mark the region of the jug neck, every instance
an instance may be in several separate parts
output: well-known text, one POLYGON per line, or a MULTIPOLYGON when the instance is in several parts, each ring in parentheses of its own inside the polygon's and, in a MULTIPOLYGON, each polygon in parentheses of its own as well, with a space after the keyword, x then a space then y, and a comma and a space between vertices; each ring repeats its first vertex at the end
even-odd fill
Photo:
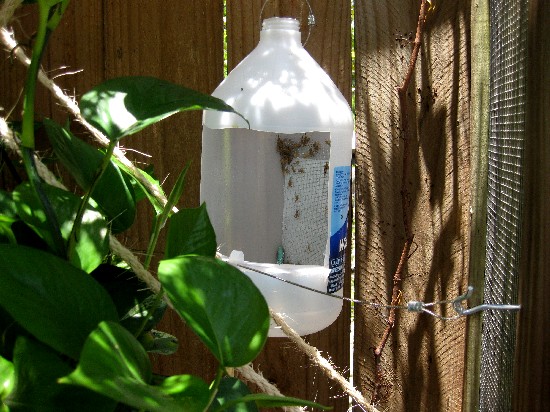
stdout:
POLYGON ((260 33, 260 43, 270 42, 274 41, 282 45, 295 46, 302 47, 301 40, 301 34, 299 30, 299 22, 297 19, 291 18, 271 17, 263 21, 262 29, 260 33))

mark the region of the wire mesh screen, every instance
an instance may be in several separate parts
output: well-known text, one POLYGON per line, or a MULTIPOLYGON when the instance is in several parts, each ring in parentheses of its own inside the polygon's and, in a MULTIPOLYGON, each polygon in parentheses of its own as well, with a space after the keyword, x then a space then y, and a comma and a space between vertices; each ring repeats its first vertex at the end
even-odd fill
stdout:
MULTIPOLYGON (((517 302, 518 286, 518 272, 520 249, 520 229, 522 197, 522 170, 525 124, 525 112, 527 33, 527 0, 490 0, 491 49, 490 120, 488 163, 488 203, 487 254, 484 294, 485 303, 496 303, 517 302)), ((504 311, 489 311, 484 314, 483 322, 480 387, 480 411, 511 411, 516 322, 516 313, 504 311)))
POLYGON ((285 263, 304 265, 323 265, 327 239, 328 200, 328 183, 329 179, 328 166, 328 159, 324 160, 297 158, 292 161, 285 174, 283 220, 282 243, 285 253, 285 263))

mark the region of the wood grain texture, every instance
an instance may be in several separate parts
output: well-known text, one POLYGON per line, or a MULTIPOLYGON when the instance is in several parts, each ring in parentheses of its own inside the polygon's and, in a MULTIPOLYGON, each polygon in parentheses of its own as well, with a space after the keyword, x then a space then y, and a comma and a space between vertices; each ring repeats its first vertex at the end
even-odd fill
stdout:
MULTIPOLYGON (((104 49, 106 78, 131 75, 155 76, 202 92, 211 93, 223 77, 223 3, 218 0, 198 0, 182 2, 177 0, 140 2, 138 8, 133 2, 121 1, 106 1, 103 18, 105 37, 104 49)), ((123 145, 151 156, 150 158, 137 154, 129 154, 136 162, 153 164, 156 176, 161 181, 166 192, 170 191, 179 173, 187 163, 192 162, 187 176, 182 205, 186 207, 197 207, 199 203, 201 141, 201 112, 188 112, 175 115, 137 135, 123 141, 123 145)), ((157 373, 168 375, 173 374, 190 373, 200 376, 209 381, 214 377, 217 365, 207 349, 173 312, 168 312, 158 328, 175 335, 181 344, 175 356, 154 356, 154 362, 157 373)), ((146 249, 152 222, 151 208, 145 207, 140 210, 140 220, 128 235, 125 243, 138 252, 146 249)), ((156 250, 163 251, 162 240, 156 250)))
MULTIPOLYGON (((471 93, 470 112, 471 126, 470 130, 471 152, 471 180, 472 184, 471 197, 472 212, 470 234, 470 244, 469 285, 473 286, 478 292, 470 301, 471 306, 483 303, 483 295, 485 275, 487 219, 488 148, 489 126, 490 43, 489 0, 473 0, 471 4, 471 30, 472 36, 471 59, 471 93)), ((477 316, 469 319, 467 326, 466 357, 464 379, 463 412, 475 412, 479 410, 480 388, 482 316, 477 316)))
MULTIPOLYGON (((437 7, 429 16, 414 79, 409 92, 409 118, 414 127, 408 185, 411 196, 410 206, 415 243, 402 289, 403 301, 416 300, 427 302, 453 298, 466 288, 468 271, 470 179, 469 124, 468 112, 469 86, 469 2, 437 2, 437 7)), ((416 30, 419 2, 357 0, 356 4, 356 131, 357 135, 356 202, 356 297, 385 304, 391 296, 392 279, 404 241, 401 201, 401 150, 397 88, 402 82, 411 52, 409 41, 416 30)), ((380 406, 382 410, 403 411, 461 411, 465 321, 445 323, 424 315, 401 312, 384 353, 385 399, 380 406)), ((386 312, 359 305, 356 309, 354 367, 354 384, 366 394, 372 393, 374 363, 372 349, 378 342, 385 325, 386 312)), ((448 306, 442 315, 452 315, 448 306)))
MULTIPOLYGON (((272 338, 268 342, 262 354, 254 364, 269 381, 273 382, 284 394, 306 398, 334 407, 334 411, 345 411, 348 407, 348 399, 341 389, 325 377, 319 369, 311 364, 288 339, 272 338)), ((350 2, 341 0, 333 1, 311 0, 311 4, 316 18, 316 25, 312 29, 306 48, 315 59, 329 74, 346 98, 351 101, 351 21, 350 2)), ((260 23, 259 15, 264 0, 247 1, 239 0, 228 0, 227 7, 228 50, 228 64, 230 69, 240 62, 257 44, 259 39, 260 23)), ((307 341, 318 348, 327 357, 331 359, 339 371, 345 375, 349 373, 350 341, 350 305, 345 303, 339 319, 331 326, 325 330, 307 337, 307 341)), ((304 23, 307 19, 308 10, 304 2, 296 0, 278 1, 267 1, 262 18, 277 16, 301 17, 302 40, 306 41, 308 28, 304 23)), ((348 269, 344 295, 349 296, 350 281, 348 269)))
POLYGON ((527 129, 525 145, 524 206, 523 211, 522 244, 520 267, 520 303, 522 307, 519 316, 517 339, 515 371, 515 383, 513 399, 513 410, 540 412, 550 410, 550 357, 548 356, 550 344, 550 300, 548 296, 550 292, 550 255, 547 248, 550 243, 550 218, 547 205, 550 194, 549 180, 550 176, 550 114, 548 110, 550 106, 550 51, 545 41, 550 34, 550 11, 545 1, 529 1, 527 96, 526 107, 528 107, 526 122, 527 129))

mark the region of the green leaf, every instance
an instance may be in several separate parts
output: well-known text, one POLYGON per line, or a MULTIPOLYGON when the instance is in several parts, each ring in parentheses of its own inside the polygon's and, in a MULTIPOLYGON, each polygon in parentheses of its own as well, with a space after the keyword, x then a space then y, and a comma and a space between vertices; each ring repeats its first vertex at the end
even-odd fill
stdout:
POLYGON ((229 410, 248 411, 251 409, 231 409, 240 404, 254 402, 258 408, 280 408, 286 406, 300 406, 324 410, 331 410, 333 407, 327 407, 317 403, 293 397, 286 397, 263 394, 248 394, 239 399, 233 399, 223 405, 218 409, 213 412, 219 412, 229 410))
POLYGON ((188 164, 180 174, 172 191, 163 209, 159 214, 155 216, 151 235, 147 249, 144 263, 144 267, 148 268, 150 264, 157 245, 159 236, 161 231, 164 227, 167 220, 172 213, 172 210, 179 200, 183 192, 186 174, 189 168, 188 164))
MULTIPOLYGON (((127 229, 133 224, 136 215, 135 194, 129 178, 118 167, 112 160, 109 165, 97 183, 91 195, 112 223, 112 229, 114 233, 119 233, 127 229)), ((89 189, 93 182, 104 157, 103 153, 79 139, 67 130, 49 119, 44 119, 44 126, 56 154, 59 159, 75 179, 79 186, 85 190, 89 189)))
POLYGON ((12 392, 14 385, 15 376, 14 371, 14 367, 12 363, 0 356, 0 405, 5 398, 12 392))
POLYGON ((45 345, 25 337, 20 337, 17 341, 14 352, 15 384, 13 390, 5 402, 9 407, 11 411, 46 411, 50 412, 67 411, 83 411, 87 412, 104 411, 114 411, 117 402, 81 387, 72 387, 58 383, 57 379, 71 372, 72 368, 55 352, 45 345))
POLYGON ((16 244, 17 242, 15 235, 11 227, 13 223, 17 221, 17 220, 11 217, 4 215, 0 214, 0 243, 9 243, 16 244))
POLYGON ((15 203, 12 198, 10 194, 0 189, 0 243, 16 243, 16 239, 11 226, 17 220, 17 212, 15 203))
POLYGON ((261 350, 266 340, 270 322, 267 304, 262 295, 250 279, 234 267, 214 258, 198 256, 182 256, 177 258, 161 261, 158 272, 160 281, 178 313, 201 339, 224 367, 234 367, 246 364, 253 360, 261 350))
POLYGON ((179 411, 203 411, 209 402, 210 392, 208 386, 202 379, 192 375, 176 375, 167 378, 159 385, 159 389, 165 394, 176 400, 179 406, 179 411))
POLYGON ((22 328, 4 308, 0 304, 0 356, 11 361, 13 360, 13 352, 17 338, 20 336, 31 336, 26 330, 22 328))
POLYGON ((177 338, 172 335, 161 331, 156 330, 152 330, 145 334, 140 337, 140 341, 142 345, 147 352, 165 355, 169 355, 173 354, 177 351, 178 347, 178 343, 177 338))
MULTIPOLYGON (((84 215, 74 255, 68 256, 73 264, 89 273, 101 263, 109 251, 107 223, 102 215, 89 205, 84 215)), ((34 229, 49 246, 53 247, 54 240, 50 232, 42 206, 29 184, 25 183, 17 187, 13 193, 13 197, 16 202, 18 213, 22 220, 34 229)), ((61 230, 65 242, 69 237, 81 199, 77 196, 69 192, 52 186, 44 185, 43 189, 48 197, 57 217, 61 230)))
POLYGON ((0 190, 0 214, 4 215, 7 217, 15 218, 17 215, 17 211, 15 203, 12 198, 11 194, 3 190, 0 190))
POLYGON ((301 406, 325 410, 333 409, 313 402, 292 397, 274 396, 261 393, 259 394, 252 394, 246 385, 241 381, 232 377, 225 377, 221 382, 216 398, 209 411, 216 412, 226 411, 229 412, 256 412, 260 408, 279 408, 287 406, 301 406))
MULTIPOLYGON (((114 161, 130 180, 136 197, 136 202, 146 197, 154 208, 157 215, 163 212, 163 206, 155 196, 150 193, 140 181, 136 179, 128 168, 116 159, 114 161)), ((138 172, 153 186, 157 193, 158 193, 165 197, 166 196, 162 187, 158 179, 155 178, 153 174, 153 168, 151 164, 145 169, 147 170, 138 169, 138 172)))
POLYGON ((230 412, 257 412, 258 408, 254 402, 245 403, 241 401, 244 396, 251 394, 250 390, 245 383, 240 380, 233 377, 229 377, 225 376, 222 380, 218 389, 214 403, 210 407, 210 411, 224 410, 230 412))
MULTIPOLYGON (((151 379, 151 367, 147 353, 135 338, 124 328, 117 324, 109 322, 102 322, 96 330, 91 333, 84 346, 78 367, 75 371, 59 380, 62 383, 81 385, 118 401, 139 409, 168 412, 185 410, 180 403, 184 396, 186 390, 193 393, 197 382, 182 378, 175 378, 157 387, 148 384, 151 379)), ((202 392, 206 391, 206 399, 208 396, 208 389, 204 383, 202 392)))
POLYGON ((80 101, 80 105, 83 116, 93 125, 104 132, 112 140, 118 140, 125 136, 133 134, 171 115, 181 111, 210 109, 236 113, 231 107, 219 99, 163 80, 151 77, 121 77, 106 81, 85 94, 80 101))
POLYGON ((182 209, 170 218, 169 226, 166 244, 165 257, 170 258, 182 255, 194 254, 213 257, 216 253, 217 246, 215 232, 212 226, 206 210, 206 205, 203 203, 199 208, 191 209, 182 209))
POLYGON ((106 291, 90 276, 63 260, 49 253, 26 247, 0 244, 0 305, 24 328, 41 341, 74 359, 78 358, 82 347, 89 333, 94 330, 99 322, 106 320, 116 321, 118 317, 114 305, 106 291))
POLYGON ((107 291, 115 304, 122 325, 133 334, 140 330, 143 326, 143 321, 146 316, 150 317, 143 330, 148 331, 154 327, 161 319, 166 310, 167 305, 162 301, 153 308, 153 313, 150 313, 153 304, 156 300, 156 295, 130 270, 110 265, 104 264, 95 269, 91 274, 107 291))
POLYGON ((166 221, 167 216, 171 214, 171 211, 176 205, 179 201, 183 193, 185 185, 185 178, 190 167, 190 164, 188 163, 179 175, 177 180, 167 200, 167 203, 164 209, 164 214, 167 214, 162 223, 166 221))

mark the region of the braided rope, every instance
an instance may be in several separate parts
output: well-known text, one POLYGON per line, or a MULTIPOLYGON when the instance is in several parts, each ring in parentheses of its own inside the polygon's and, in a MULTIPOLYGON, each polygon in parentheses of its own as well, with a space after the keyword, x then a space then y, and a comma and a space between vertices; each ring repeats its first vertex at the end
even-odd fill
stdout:
POLYGON ((376 408, 370 404, 356 388, 346 379, 342 375, 338 373, 330 361, 322 356, 319 350, 315 347, 310 345, 295 331, 286 323, 281 315, 271 310, 271 316, 273 319, 282 330, 305 354, 309 356, 312 361, 331 379, 340 385, 343 390, 368 412, 378 412, 376 408))

